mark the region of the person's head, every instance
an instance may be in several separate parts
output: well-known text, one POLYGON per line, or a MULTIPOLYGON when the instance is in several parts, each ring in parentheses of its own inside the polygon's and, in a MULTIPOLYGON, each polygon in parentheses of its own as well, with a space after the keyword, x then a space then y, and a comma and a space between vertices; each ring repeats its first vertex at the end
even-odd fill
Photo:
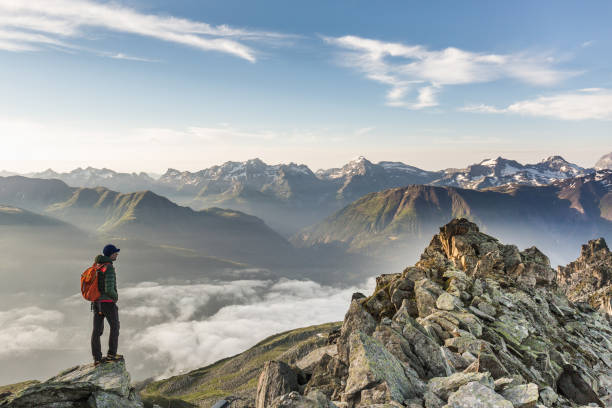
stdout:
POLYGON ((110 243, 103 248, 103 254, 108 257, 114 262, 117 258, 120 251, 120 249, 110 243))

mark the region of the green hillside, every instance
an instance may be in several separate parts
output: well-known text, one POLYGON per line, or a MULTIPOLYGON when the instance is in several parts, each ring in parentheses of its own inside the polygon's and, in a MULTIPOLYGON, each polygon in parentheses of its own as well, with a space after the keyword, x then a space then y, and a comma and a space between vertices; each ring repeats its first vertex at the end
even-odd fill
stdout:
POLYGON ((436 232, 438 226, 456 217, 464 217, 478 223, 484 230, 499 236, 506 241, 528 246, 537 244, 553 255, 560 254, 567 248, 572 251, 581 243, 596 236, 608 236, 612 230, 612 223, 606 217, 609 193, 583 188, 576 192, 562 186, 531 187, 523 186, 483 191, 431 186, 414 185, 369 194, 342 209, 318 224, 302 231, 291 239, 297 246, 342 245, 352 252, 380 256, 418 254, 427 238, 436 232), (567 199, 563 194, 572 196, 572 200, 567 199), (581 205, 578 210, 576 203, 581 205))

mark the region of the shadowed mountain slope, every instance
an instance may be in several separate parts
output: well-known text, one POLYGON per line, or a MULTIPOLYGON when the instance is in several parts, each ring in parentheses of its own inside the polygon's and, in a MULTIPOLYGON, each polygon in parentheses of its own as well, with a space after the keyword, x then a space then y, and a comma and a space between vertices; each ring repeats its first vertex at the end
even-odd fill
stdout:
POLYGON ((72 188, 57 180, 40 180, 21 177, 0 178, 0 203, 14 205, 41 212, 78 226, 92 234, 123 238, 144 240, 154 243, 194 249, 203 254, 256 263, 276 260, 290 254, 292 247, 286 240, 265 225, 262 220, 237 211, 215 208, 199 211, 180 206, 161 196, 149 191, 125 194, 102 188, 72 188))
POLYGON ((608 236, 612 231, 612 223, 609 218, 609 206, 612 172, 604 171, 571 181, 567 180, 545 187, 519 186, 508 186, 484 191, 416 185, 369 194, 339 211, 322 222, 301 232, 292 239, 295 244, 308 246, 326 244, 344 245, 351 251, 385 256, 393 253, 405 256, 408 250, 412 255, 439 225, 455 217, 466 217, 480 223, 485 230, 525 246, 537 243, 551 253, 555 261, 568 261, 566 250, 573 251, 583 242, 596 236, 608 236))

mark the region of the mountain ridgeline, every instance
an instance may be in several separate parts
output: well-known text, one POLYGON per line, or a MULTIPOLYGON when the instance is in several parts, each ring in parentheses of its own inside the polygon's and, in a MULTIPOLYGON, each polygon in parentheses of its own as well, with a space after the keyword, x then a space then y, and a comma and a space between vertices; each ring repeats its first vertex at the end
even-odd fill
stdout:
MULTIPOLYGON (((313 171, 306 166, 293 163, 274 165, 269 165, 258 159, 249 160, 245 162, 229 162, 194 172, 169 169, 160 178, 154 178, 144 173, 119 173, 108 169, 80 168, 67 173, 58 173, 51 170, 26 175, 32 178, 59 179, 73 187, 103 187, 123 193, 146 190, 165 196, 178 203, 198 209, 213 207, 230 208, 258 216, 277 231, 288 237, 300 229, 316 222, 366 194, 391 188, 415 184, 426 184, 475 189, 483 189, 505 185, 546 185, 556 181, 585 175, 596 171, 590 168, 584 168, 568 162, 559 156, 552 156, 538 163, 525 165, 501 157, 494 160, 485 160, 462 169, 449 169, 437 171, 428 171, 399 162, 382 161, 374 164, 361 156, 340 168, 313 171)), ((605 157, 598 162, 598 168, 604 169, 605 157)))

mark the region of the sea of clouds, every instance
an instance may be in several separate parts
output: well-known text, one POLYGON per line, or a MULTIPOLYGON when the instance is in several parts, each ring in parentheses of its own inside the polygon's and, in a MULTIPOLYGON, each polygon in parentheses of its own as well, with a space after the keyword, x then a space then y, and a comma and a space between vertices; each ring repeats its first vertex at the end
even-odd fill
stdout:
MULTIPOLYGON (((270 335, 301 327, 342 320, 350 303, 352 293, 358 291, 370 293, 375 283, 373 278, 358 287, 331 287, 307 280, 278 279, 274 280, 247 280, 173 283, 145 282, 119 289, 120 298, 118 304, 121 324, 119 352, 124 354, 130 371, 135 380, 164 377, 205 366, 222 358, 238 354, 270 335)), ((90 353, 91 314, 88 303, 77 294, 40 306, 27 306, 0 311, 0 364, 10 369, 0 374, 0 385, 29 379, 43 379, 73 365, 86 363, 91 360, 90 353)), ((107 325, 102 341, 104 353, 108 334, 107 325)))

